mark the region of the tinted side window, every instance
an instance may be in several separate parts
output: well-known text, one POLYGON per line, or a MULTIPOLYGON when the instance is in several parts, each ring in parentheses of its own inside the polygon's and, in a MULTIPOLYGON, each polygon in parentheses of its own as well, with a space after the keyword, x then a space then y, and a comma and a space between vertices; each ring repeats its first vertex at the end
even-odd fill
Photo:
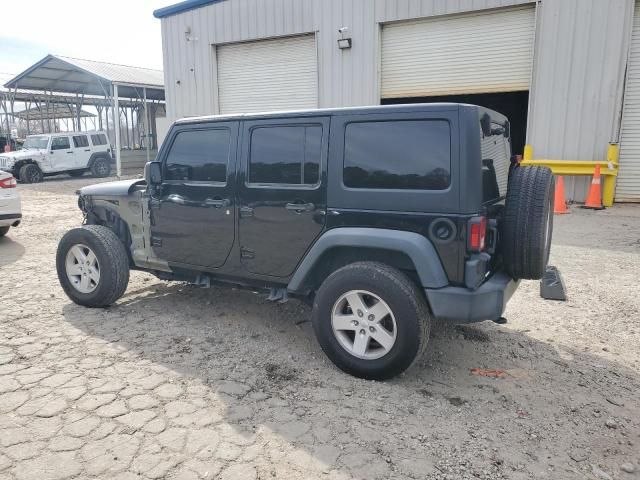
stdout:
POLYGON ((490 127, 490 133, 488 128, 483 129, 481 123, 480 130, 480 135, 482 166, 483 196, 483 201, 488 202, 499 199, 506 196, 511 153, 510 137, 505 137, 505 131, 504 126, 493 122, 486 122, 490 127))
POLYGON ((269 126, 252 128, 251 135, 248 183, 265 184, 314 185, 319 183, 321 151, 322 147, 322 127, 318 125, 298 125, 294 126, 269 126))
POLYGON ((442 120, 402 120, 398 121, 359 122, 347 124, 345 132, 344 163, 343 181, 345 186, 355 188, 397 189, 417 189, 440 190, 448 188, 450 184, 451 153, 450 148, 450 131, 449 122, 442 120))
POLYGON ((51 149, 54 150, 68 149, 70 148, 70 144, 69 139, 68 137, 53 137, 51 145, 51 149))
POLYGON ((226 182, 226 173, 230 150, 230 131, 226 129, 205 129, 179 132, 175 138, 166 159, 165 176, 166 180, 186 180, 191 181, 226 182))
POLYGON ((77 148, 84 147, 88 147, 89 145, 88 139, 86 135, 80 135, 76 136, 73 136, 73 142, 75 147, 77 148))
POLYGON ((91 137, 92 144, 95 146, 104 145, 108 144, 107 143, 106 135, 102 134, 92 134, 91 137))

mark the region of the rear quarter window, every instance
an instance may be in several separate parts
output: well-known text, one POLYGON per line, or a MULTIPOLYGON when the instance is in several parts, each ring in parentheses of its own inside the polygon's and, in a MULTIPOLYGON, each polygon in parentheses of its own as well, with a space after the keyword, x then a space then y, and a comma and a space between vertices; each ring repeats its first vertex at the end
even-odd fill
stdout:
POLYGON ((444 190, 449 187, 451 176, 451 135, 449 122, 445 120, 397 120, 389 121, 354 122, 346 125, 345 134, 343 182, 346 187, 364 189, 415 190, 444 190))

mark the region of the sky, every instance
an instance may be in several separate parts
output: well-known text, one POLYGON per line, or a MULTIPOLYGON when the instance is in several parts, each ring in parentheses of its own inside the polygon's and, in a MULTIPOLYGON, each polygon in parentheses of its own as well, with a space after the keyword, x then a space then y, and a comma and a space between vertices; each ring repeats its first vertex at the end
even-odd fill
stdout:
POLYGON ((0 72, 17 75, 49 53, 79 58, 151 68, 162 69, 162 57, 160 21, 151 14, 155 9, 179 2, 170 0, 110 0, 106 2, 93 0, 63 0, 59 1, 37 0, 2 1, 2 24, 0 28, 0 72))

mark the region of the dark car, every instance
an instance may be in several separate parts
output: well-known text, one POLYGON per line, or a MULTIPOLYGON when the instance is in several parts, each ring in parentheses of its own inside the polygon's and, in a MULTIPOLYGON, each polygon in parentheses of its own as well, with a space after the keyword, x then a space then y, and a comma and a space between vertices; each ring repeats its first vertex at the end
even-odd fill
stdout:
POLYGON ((15 139, 11 138, 10 138, 5 134, 0 134, 0 153, 4 153, 6 145, 9 144, 10 150, 11 151, 15 151, 17 146, 16 141, 15 139))
POLYGON ((313 303, 312 323, 320 345, 337 367, 361 378, 389 378, 407 369, 427 344, 432 319, 461 323, 501 319, 506 303, 522 278, 541 278, 548 259, 552 229, 553 176, 547 168, 512 165, 508 120, 503 115, 478 106, 443 103, 192 118, 174 123, 155 161, 146 165, 145 179, 114 182, 85 187, 79 191, 79 205, 85 215, 84 226, 69 231, 60 241, 57 257, 58 276, 66 294, 77 304, 100 308, 116 301, 126 290, 130 269, 144 270, 164 279, 190 281, 200 285, 222 282, 270 290, 270 299, 282 301, 293 295, 313 303))

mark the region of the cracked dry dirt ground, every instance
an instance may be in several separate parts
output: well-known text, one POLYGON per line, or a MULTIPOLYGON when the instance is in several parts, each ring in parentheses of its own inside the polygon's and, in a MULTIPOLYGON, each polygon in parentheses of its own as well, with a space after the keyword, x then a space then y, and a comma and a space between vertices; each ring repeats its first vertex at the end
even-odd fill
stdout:
POLYGON ((463 328, 437 327, 425 357, 403 376, 383 384, 356 379, 339 372, 325 358, 311 333, 308 308, 295 300, 283 305, 268 303, 262 294, 225 287, 202 289, 159 281, 150 275, 134 272, 126 294, 115 306, 101 311, 72 305, 59 287, 53 263, 58 238, 81 220, 73 191, 94 179, 53 179, 39 185, 21 186, 25 222, 0 243, 0 479, 116 478, 235 479, 367 478, 488 479, 637 479, 640 460, 640 306, 638 282, 640 267, 640 208, 624 206, 601 212, 578 211, 557 219, 552 261, 563 272, 570 298, 565 304, 540 300, 537 281, 524 283, 508 306, 506 327, 488 323, 463 328), (497 368, 508 372, 504 378, 485 378, 469 374, 472 367, 497 368))

